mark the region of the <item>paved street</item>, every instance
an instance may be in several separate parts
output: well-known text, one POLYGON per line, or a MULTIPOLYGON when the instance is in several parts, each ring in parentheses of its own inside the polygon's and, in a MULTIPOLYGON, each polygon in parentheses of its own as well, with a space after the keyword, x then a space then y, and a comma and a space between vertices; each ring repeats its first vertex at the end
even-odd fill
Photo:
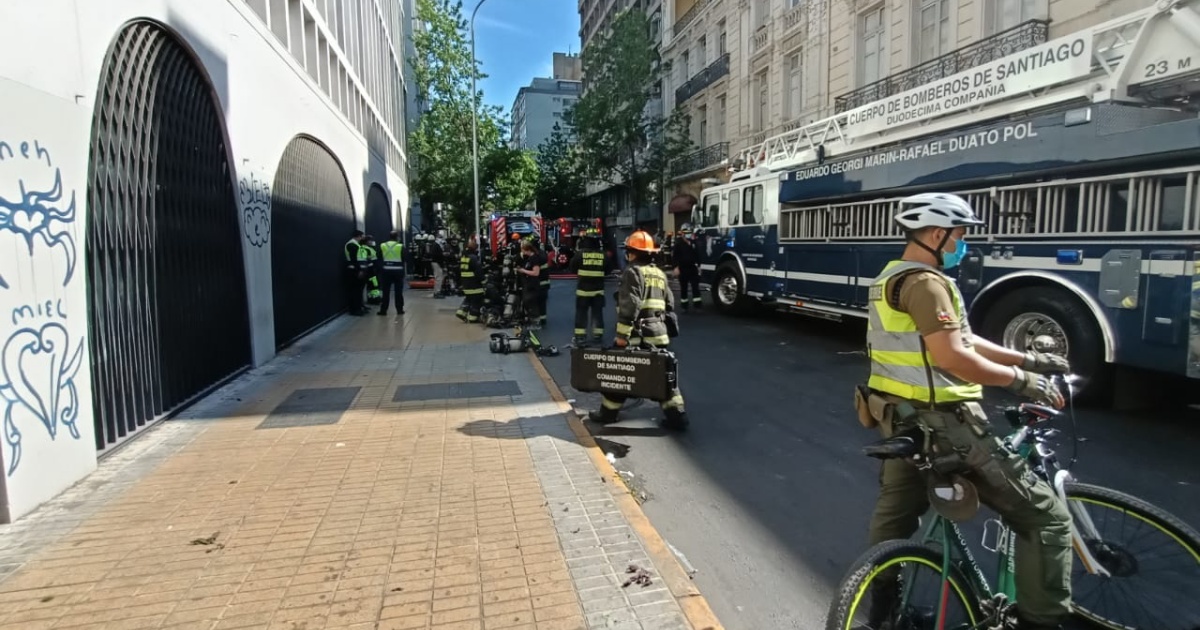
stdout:
MULTIPOLYGON (((681 381, 693 427, 683 436, 665 434, 651 421, 658 409, 648 404, 626 412, 623 424, 592 429, 602 447, 616 455, 616 469, 633 473, 632 484, 647 497, 643 508, 660 533, 696 569, 695 580, 725 626, 733 630, 820 627, 836 580, 864 548, 865 526, 875 497, 877 465, 859 454, 859 447, 875 437, 858 425, 851 412, 852 385, 866 377, 862 323, 835 324, 787 315, 741 320, 716 315, 706 293, 704 313, 682 315, 682 334, 675 346, 681 362, 681 381)), ((1194 526, 1200 525, 1200 470, 1193 459, 1200 450, 1200 414, 1182 412, 1166 417, 1088 411, 1078 413, 1083 443, 1076 471, 1081 479, 1123 490, 1160 505, 1194 526)), ((577 408, 597 408, 598 395, 576 393, 570 388, 568 343, 573 315, 573 281, 555 281, 551 295, 550 323, 542 338, 565 349, 562 356, 542 360, 577 408)), ((966 530, 969 538, 978 541, 978 527, 966 530)), ((988 402, 1002 404, 999 394, 988 402)))

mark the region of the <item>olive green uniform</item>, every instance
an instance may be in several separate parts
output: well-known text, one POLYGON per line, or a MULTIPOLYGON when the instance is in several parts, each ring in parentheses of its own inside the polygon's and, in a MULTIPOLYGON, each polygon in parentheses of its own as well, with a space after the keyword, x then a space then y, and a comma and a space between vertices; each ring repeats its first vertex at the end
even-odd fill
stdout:
MULTIPOLYGON (((627 340, 630 347, 644 347, 667 348, 670 344, 670 339, 663 315, 675 310, 675 301, 664 272, 652 264, 631 263, 622 273, 618 293, 616 337, 627 340)), ((607 420, 614 420, 627 398, 604 393, 602 397, 601 415, 607 420)), ((669 417, 684 412, 684 399, 676 386, 668 400, 659 404, 669 417)))
MULTIPOLYGON (((965 347, 972 348, 972 337, 960 292, 949 277, 930 266, 893 261, 872 285, 868 339, 872 361, 871 390, 891 402, 879 421, 885 438, 919 424, 932 431, 931 447, 940 453, 961 453, 968 470, 964 475, 975 485, 981 501, 1000 514, 1017 535, 1016 554, 1018 605, 1021 616, 1030 622, 1054 624, 1069 614, 1072 553, 1070 515, 1050 485, 1035 475, 1023 459, 1007 450, 993 431, 978 402, 982 397, 982 387, 962 381, 936 367, 921 338, 946 330, 960 330, 965 347), (917 412, 902 419, 894 403, 909 402, 917 412)), ((880 495, 870 522, 869 543, 912 537, 929 506, 923 474, 905 460, 884 460, 880 474, 880 495)))

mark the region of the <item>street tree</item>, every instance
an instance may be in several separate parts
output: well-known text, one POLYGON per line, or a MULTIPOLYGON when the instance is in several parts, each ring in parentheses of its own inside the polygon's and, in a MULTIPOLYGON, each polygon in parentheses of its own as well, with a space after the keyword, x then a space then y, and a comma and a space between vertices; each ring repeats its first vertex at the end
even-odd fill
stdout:
MULTIPOLYGON (((472 66, 466 19, 462 16, 462 2, 458 0, 417 0, 416 19, 419 26, 414 31, 415 58, 413 63, 416 92, 421 113, 417 127, 410 136, 409 147, 415 171, 412 187, 427 208, 441 202, 448 207, 448 223, 470 232, 474 227, 471 129, 473 108, 482 103, 482 94, 471 92, 472 75, 478 81, 485 77, 478 64, 472 66)), ((482 165, 488 154, 502 146, 503 125, 499 107, 478 106, 478 132, 481 169, 481 197, 487 184, 483 179, 482 165)))
POLYGON ((538 177, 538 166, 529 151, 506 147, 498 147, 489 152, 481 167, 488 185, 486 190, 487 208, 491 210, 504 211, 524 209, 533 203, 537 193, 538 177))
POLYGON ((688 135, 689 119, 685 112, 678 108, 663 119, 649 111, 663 72, 649 21, 644 12, 632 9, 619 14, 609 32, 600 36, 583 51, 584 92, 566 117, 579 142, 582 170, 591 181, 621 184, 627 188, 634 208, 641 208, 650 202, 660 202, 670 160, 683 156, 692 149, 688 135))
POLYGON ((581 159, 579 146, 570 129, 565 130, 556 123, 551 134, 538 148, 537 162, 539 174, 537 198, 537 207, 547 218, 570 217, 580 218, 586 215, 586 207, 582 204, 586 189, 586 177, 581 159))

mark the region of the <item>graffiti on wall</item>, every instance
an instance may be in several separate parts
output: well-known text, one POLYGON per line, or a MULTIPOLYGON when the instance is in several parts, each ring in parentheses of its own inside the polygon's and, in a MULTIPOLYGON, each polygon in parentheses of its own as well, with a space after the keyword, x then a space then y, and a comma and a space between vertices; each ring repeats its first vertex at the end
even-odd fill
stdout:
POLYGON ((78 252, 75 239, 76 201, 75 190, 64 190, 61 169, 55 166, 49 149, 36 140, 7 141, 0 138, 0 253, 0 290, 15 298, 3 301, 11 305, 5 321, 1 320, 4 341, 0 345, 0 405, 7 458, 6 474, 11 477, 21 464, 23 430, 41 428, 54 441, 63 429, 74 440, 82 438, 76 423, 81 408, 76 381, 83 359, 84 338, 72 339, 67 323, 70 315, 61 294, 74 281, 78 252), (53 284, 38 280, 48 275, 54 279, 53 284))
POLYGON ((243 228, 247 239, 254 247, 263 247, 269 242, 271 230, 271 218, 270 214, 271 198, 270 185, 252 175, 242 178, 239 183, 239 195, 243 213, 243 228))

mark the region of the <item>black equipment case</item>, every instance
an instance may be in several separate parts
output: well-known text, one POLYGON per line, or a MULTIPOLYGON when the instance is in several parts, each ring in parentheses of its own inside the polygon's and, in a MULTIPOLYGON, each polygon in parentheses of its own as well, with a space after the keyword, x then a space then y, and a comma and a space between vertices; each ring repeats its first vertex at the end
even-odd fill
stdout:
POLYGON ((677 384, 678 372, 677 362, 674 354, 667 350, 577 348, 571 350, 571 387, 578 391, 607 394, 629 398, 641 398, 661 402, 669 400, 677 384))

